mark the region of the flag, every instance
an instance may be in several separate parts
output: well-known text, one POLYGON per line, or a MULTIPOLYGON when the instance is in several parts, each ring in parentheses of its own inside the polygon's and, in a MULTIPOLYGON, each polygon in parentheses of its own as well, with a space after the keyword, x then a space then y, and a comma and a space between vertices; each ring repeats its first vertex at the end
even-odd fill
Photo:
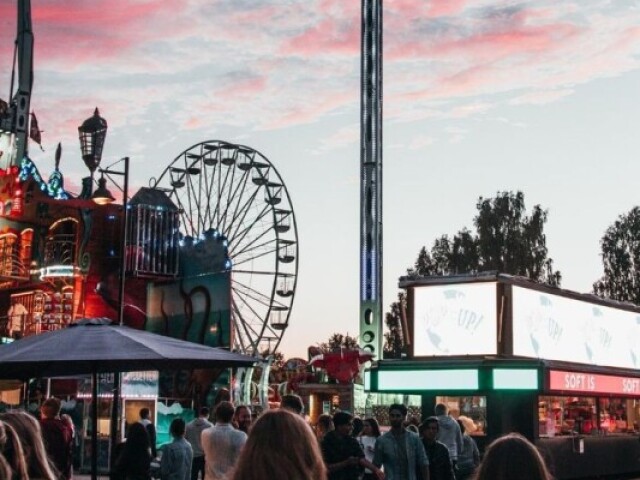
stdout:
POLYGON ((29 136, 33 141, 39 145, 42 151, 44 150, 41 144, 41 135, 42 131, 39 128, 37 120, 35 113, 31 112, 31 122, 30 127, 29 136))

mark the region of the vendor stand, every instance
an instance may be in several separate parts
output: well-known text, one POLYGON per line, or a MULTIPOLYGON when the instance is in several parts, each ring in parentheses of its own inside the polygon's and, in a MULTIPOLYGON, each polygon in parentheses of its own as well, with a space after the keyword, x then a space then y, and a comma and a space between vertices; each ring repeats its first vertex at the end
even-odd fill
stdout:
POLYGON ((406 359, 378 361, 367 373, 365 387, 371 392, 421 394, 423 418, 433 414, 435 403, 445 403, 454 417, 465 416, 472 420, 470 431, 482 449, 501 434, 516 431, 521 433, 538 445, 557 479, 565 479, 640 472, 640 443, 637 438, 640 414, 640 307, 544 286, 516 277, 494 273, 485 275, 416 278, 401 278, 400 286, 407 289, 410 348, 406 359))

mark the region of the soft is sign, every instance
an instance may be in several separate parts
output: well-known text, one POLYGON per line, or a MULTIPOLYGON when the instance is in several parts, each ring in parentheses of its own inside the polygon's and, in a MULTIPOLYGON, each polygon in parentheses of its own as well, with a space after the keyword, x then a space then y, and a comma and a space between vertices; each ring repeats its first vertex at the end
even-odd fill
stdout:
POLYGON ((640 395, 640 378, 608 375, 594 374, 583 372, 574 372, 555 370, 549 370, 549 390, 594 393, 625 395, 640 395))

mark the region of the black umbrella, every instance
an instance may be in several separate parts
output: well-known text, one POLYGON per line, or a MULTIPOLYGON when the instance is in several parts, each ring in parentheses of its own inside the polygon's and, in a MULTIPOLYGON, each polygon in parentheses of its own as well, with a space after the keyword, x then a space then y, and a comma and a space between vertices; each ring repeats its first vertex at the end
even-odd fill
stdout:
POLYGON ((112 325, 110 319, 85 319, 73 324, 68 328, 31 336, 0 346, 0 379, 23 379, 88 374, 92 375, 93 426, 92 449, 92 478, 96 479, 97 471, 97 373, 103 373, 152 370, 204 368, 221 368, 253 365, 258 359, 248 356, 127 327, 112 325))

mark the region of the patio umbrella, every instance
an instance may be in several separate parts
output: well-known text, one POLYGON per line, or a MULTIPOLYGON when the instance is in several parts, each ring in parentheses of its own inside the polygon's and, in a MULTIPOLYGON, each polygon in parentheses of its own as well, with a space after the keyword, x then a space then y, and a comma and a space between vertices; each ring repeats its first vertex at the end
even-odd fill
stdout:
POLYGON ((248 356, 127 327, 112 325, 110 319, 83 319, 63 329, 31 336, 0 346, 0 379, 23 379, 88 374, 92 375, 93 426, 92 449, 92 478, 96 479, 97 471, 97 411, 97 374, 133 371, 204 368, 221 368, 253 365, 258 359, 248 356))

